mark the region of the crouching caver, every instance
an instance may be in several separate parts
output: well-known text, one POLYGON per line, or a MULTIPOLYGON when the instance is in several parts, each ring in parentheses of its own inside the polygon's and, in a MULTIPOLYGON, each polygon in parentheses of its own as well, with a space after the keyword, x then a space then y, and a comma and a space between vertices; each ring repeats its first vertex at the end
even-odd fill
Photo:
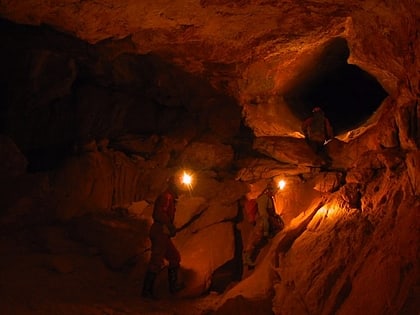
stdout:
POLYGON ((176 229, 173 223, 176 210, 176 201, 178 197, 178 188, 176 182, 176 178, 173 176, 168 179, 168 186, 166 190, 159 195, 155 202, 152 216, 153 220, 149 235, 151 242, 151 255, 144 281, 142 292, 142 296, 148 298, 155 298, 153 289, 156 277, 163 265, 165 259, 169 262, 168 273, 169 290, 172 294, 176 293, 184 288, 183 284, 178 283, 178 272, 180 265, 180 254, 171 239, 176 233, 176 229))

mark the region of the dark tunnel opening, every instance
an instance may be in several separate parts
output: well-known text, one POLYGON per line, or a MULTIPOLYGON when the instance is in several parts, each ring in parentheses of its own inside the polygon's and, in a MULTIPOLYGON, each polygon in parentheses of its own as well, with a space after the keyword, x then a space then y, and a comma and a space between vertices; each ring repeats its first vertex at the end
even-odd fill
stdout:
POLYGON ((350 53, 346 40, 342 38, 337 38, 328 43, 325 47, 319 58, 318 62, 304 74, 303 79, 299 80, 285 95, 285 99, 293 112, 298 118, 303 119, 309 116, 313 107, 318 106, 322 108, 331 122, 336 135, 358 127, 364 123, 378 108, 388 95, 376 79, 368 73, 356 66, 346 63, 350 53))

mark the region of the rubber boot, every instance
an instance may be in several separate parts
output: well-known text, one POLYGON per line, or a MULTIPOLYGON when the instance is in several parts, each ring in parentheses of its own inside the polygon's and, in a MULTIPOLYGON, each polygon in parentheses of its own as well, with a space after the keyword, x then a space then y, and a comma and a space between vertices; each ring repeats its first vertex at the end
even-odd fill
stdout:
POLYGON ((175 294, 185 288, 185 287, 184 283, 178 283, 178 269, 180 268, 168 268, 168 274, 169 290, 171 294, 175 294))
POLYGON ((156 273, 148 271, 145 276, 142 292, 142 297, 146 298, 157 299, 155 298, 153 290, 156 277, 156 273))

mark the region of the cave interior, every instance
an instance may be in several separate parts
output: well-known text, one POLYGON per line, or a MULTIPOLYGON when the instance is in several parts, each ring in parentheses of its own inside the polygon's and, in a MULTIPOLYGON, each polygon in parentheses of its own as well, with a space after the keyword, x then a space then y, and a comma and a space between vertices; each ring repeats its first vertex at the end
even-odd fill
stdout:
MULTIPOLYGON (((0 51, 0 147, 3 152, 1 183, 0 241, 3 246, 3 279, 12 285, 0 285, 0 294, 7 297, 0 306, 12 314, 153 314, 156 310, 172 314, 300 314, 354 314, 361 310, 373 314, 418 314, 418 225, 415 214, 406 209, 418 209, 418 111, 418 102, 408 102, 414 109, 397 110, 395 92, 364 63, 357 60, 357 47, 341 33, 330 37, 293 62, 303 65, 292 75, 279 77, 280 87, 264 81, 266 69, 249 71, 260 78, 245 78, 244 62, 236 67, 226 62, 203 62, 207 68, 201 71, 190 71, 194 66, 174 62, 177 50, 141 52, 131 36, 99 40, 93 43, 45 22, 34 26, 0 18, 0 34, 5 44, 0 51), (177 232, 174 242, 182 254, 182 278, 188 286, 177 298, 168 294, 165 272, 159 273, 155 287, 161 301, 144 301, 138 296, 150 255, 149 231, 155 198, 165 187, 168 175, 188 169, 194 176, 194 184, 183 191, 177 202, 177 232), (269 182, 287 181, 285 190, 277 190, 274 203, 285 224, 285 229, 260 245, 256 268, 244 267, 243 253, 254 226, 246 217, 246 203, 261 194, 269 182), (317 105, 321 107, 332 124, 335 138, 324 147, 333 162, 328 167, 303 139, 301 124, 317 105), (398 270, 399 277, 388 279, 389 270, 398 270), (378 289, 370 302, 364 293, 378 289), (390 248, 382 248, 384 240, 392 242, 390 248), (381 267, 375 272, 365 261, 381 267)), ((200 1, 204 7, 221 3, 200 1)), ((194 27, 183 25, 184 31, 194 27)))

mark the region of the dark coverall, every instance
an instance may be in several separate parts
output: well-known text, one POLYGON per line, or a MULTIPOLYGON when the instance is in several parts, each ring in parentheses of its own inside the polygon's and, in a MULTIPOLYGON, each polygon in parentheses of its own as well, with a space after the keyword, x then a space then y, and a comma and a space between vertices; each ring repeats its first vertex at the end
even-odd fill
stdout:
POLYGON ((163 265, 165 259, 169 262, 168 271, 169 290, 173 294, 183 289, 185 284, 178 282, 178 270, 180 266, 181 257, 179 252, 176 248, 171 239, 176 233, 176 229, 173 223, 175 215, 177 194, 174 189, 170 188, 175 186, 172 180, 167 188, 163 193, 159 195, 155 202, 152 216, 153 222, 149 234, 151 242, 151 255, 143 285, 142 296, 148 298, 155 298, 153 291, 154 283, 157 275, 160 271, 163 265))
POLYGON ((151 249, 151 256, 148 267, 148 270, 157 273, 161 270, 165 258, 169 263, 169 268, 178 268, 181 260, 179 252, 176 248, 171 239, 171 238, 175 233, 175 226, 173 225, 176 209, 175 205, 176 199, 176 194, 167 189, 155 201, 153 213, 152 217, 154 221, 150 229, 150 233, 149 234, 152 246, 151 249))
POLYGON ((325 142, 333 138, 333 130, 331 125, 329 121, 325 116, 323 111, 319 108, 315 108, 313 111, 313 116, 308 118, 303 122, 302 126, 302 130, 308 144, 316 154, 320 156, 329 164, 331 160, 326 151, 324 146, 325 142))

